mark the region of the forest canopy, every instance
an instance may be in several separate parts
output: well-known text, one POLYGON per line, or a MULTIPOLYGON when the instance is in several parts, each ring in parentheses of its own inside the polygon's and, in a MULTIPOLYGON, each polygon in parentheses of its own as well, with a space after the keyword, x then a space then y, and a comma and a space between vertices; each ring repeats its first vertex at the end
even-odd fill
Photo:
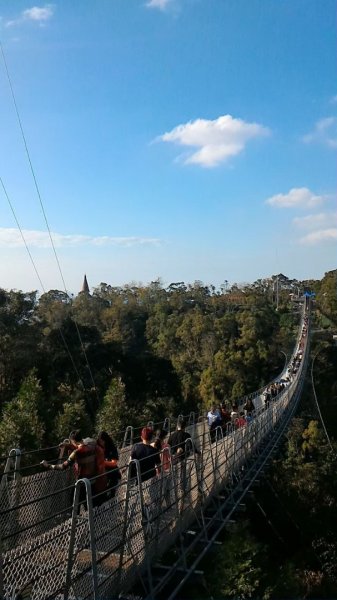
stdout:
POLYGON ((60 290, 51 290, 39 297, 37 292, 29 292, 0 290, 0 396, 1 400, 0 451, 3 455, 15 445, 27 450, 55 443, 72 428, 80 426, 88 435, 103 426, 112 432, 118 432, 131 423, 136 426, 150 419, 156 421, 168 416, 203 410, 213 402, 229 402, 261 387, 282 369, 285 357, 291 352, 299 317, 297 297, 308 288, 314 291, 325 320, 337 322, 336 271, 331 271, 321 281, 295 282, 282 275, 240 286, 235 283, 230 289, 226 283, 218 290, 199 281, 192 284, 177 281, 164 288, 160 280, 144 285, 131 284, 116 288, 103 282, 91 293, 83 292, 72 298, 60 290))

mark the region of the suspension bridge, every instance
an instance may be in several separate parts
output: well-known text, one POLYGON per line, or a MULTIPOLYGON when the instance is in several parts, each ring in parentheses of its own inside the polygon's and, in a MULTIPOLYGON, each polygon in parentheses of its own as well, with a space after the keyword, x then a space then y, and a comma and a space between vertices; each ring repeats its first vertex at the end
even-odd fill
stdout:
MULTIPOLYGON (((125 473, 114 495, 97 506, 89 479, 75 480, 72 471, 42 471, 37 460, 38 453, 23 456, 19 449, 13 449, 8 456, 0 484, 0 596, 6 600, 69 600, 133 598, 148 600, 164 597, 173 600, 232 517, 274 453, 294 413, 301 395, 308 363, 310 323, 310 299, 305 299, 296 345, 288 364, 278 378, 285 381, 284 389, 267 405, 262 401, 266 386, 249 396, 254 399, 255 411, 250 422, 238 429, 230 422, 225 431, 219 426, 211 438, 206 416, 189 415, 187 429, 191 437, 184 460, 176 461, 169 448, 168 467, 155 477, 142 482, 139 461, 132 461, 138 477, 131 477, 130 456, 134 433, 132 426, 127 428, 118 464, 125 473), (165 557, 173 546, 175 550, 168 562, 165 557), (81 504, 85 493, 86 505, 81 504), (292 370, 291 378, 285 377, 292 370)), ((48 458, 55 461, 57 448, 50 448, 48 458)), ((167 418, 164 426, 169 434, 172 425, 167 418)))

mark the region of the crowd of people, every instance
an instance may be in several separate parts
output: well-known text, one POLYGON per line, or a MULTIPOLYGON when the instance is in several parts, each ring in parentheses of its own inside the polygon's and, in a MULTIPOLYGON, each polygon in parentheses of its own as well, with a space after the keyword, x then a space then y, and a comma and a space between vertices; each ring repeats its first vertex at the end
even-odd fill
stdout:
POLYGON ((271 384, 271 385, 267 387, 263 393, 263 397, 264 403, 265 408, 268 408, 271 402, 272 401, 285 389, 286 383, 282 381, 276 381, 271 384))
MULTIPOLYGON (((109 499, 114 497, 122 474, 118 465, 119 455, 117 447, 110 435, 105 431, 101 431, 97 438, 83 437, 79 430, 74 430, 69 435, 69 439, 64 440, 59 446, 61 456, 66 453, 67 457, 56 464, 43 460, 40 465, 46 469, 57 471, 63 471, 71 467, 74 471, 76 480, 84 478, 91 480, 91 485, 94 507, 109 499)), ((129 476, 135 485, 139 479, 143 482, 148 480, 163 472, 168 472, 171 467, 171 462, 182 463, 188 452, 187 444, 190 439, 190 447, 193 448, 191 435, 185 430, 186 422, 179 418, 176 431, 169 435, 167 431, 162 429, 154 431, 152 427, 144 427, 141 431, 141 441, 133 445, 131 449, 129 467, 129 476)), ((79 494, 79 504, 85 503, 86 490, 81 486, 79 494)))
POLYGON ((255 409, 255 405, 252 398, 248 398, 243 406, 240 408, 236 402, 230 407, 225 403, 220 403, 219 405, 213 404, 207 414, 207 418, 212 442, 215 440, 217 428, 221 427, 223 434, 227 433, 229 423, 236 429, 244 426, 252 420, 255 409))
POLYGON ((298 344, 297 350, 287 369, 287 380, 292 381, 294 377, 297 373, 299 369, 303 356, 303 352, 306 340, 308 328, 308 317, 307 314, 304 318, 300 338, 298 344))

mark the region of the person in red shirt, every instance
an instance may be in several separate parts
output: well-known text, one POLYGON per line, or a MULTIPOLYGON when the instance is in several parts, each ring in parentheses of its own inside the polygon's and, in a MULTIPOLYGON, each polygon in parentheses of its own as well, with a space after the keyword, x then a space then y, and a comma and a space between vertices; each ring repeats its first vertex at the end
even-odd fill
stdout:
POLYGON ((243 412, 240 412, 240 416, 235 419, 235 427, 238 428, 243 427, 247 425, 247 421, 246 420, 243 412))

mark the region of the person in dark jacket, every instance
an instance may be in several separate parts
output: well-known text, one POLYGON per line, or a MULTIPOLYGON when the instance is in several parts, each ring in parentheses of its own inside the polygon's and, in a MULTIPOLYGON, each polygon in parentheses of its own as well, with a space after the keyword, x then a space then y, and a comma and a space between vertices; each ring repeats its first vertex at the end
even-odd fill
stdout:
POLYGON ((108 497, 113 498, 116 492, 116 488, 121 478, 121 474, 118 467, 118 463, 119 457, 118 450, 113 440, 109 434, 105 431, 101 431, 98 435, 97 444, 103 448, 104 456, 104 460, 105 470, 107 477, 108 497))
MULTIPOLYGON (((152 441, 151 446, 155 448, 160 454, 161 460, 161 465, 162 471, 166 472, 170 470, 170 453, 168 444, 165 440, 167 435, 167 431, 163 429, 158 429, 156 432, 154 441, 152 441)), ((157 468, 157 474, 161 473, 157 468)))
POLYGON ((177 428, 175 432, 171 434, 168 440, 168 444, 171 448, 171 453, 173 457, 176 456, 178 460, 182 460, 185 456, 186 452, 186 444, 187 440, 191 440, 191 435, 185 431, 186 424, 184 420, 182 419, 177 422, 177 428))
MULTIPOLYGON (((141 480, 143 482, 156 476, 156 472, 160 471, 161 462, 160 455, 157 449, 152 446, 151 444, 153 437, 153 430, 149 427, 144 427, 141 432, 141 442, 134 445, 131 451, 130 461, 134 460, 138 460, 139 464, 141 480)), ((135 463, 131 463, 131 477, 134 478, 137 476, 137 471, 135 463)))
POLYGON ((246 416, 252 417, 253 414, 255 410, 255 406, 253 400, 250 398, 249 397, 243 407, 243 409, 245 412, 246 416))

